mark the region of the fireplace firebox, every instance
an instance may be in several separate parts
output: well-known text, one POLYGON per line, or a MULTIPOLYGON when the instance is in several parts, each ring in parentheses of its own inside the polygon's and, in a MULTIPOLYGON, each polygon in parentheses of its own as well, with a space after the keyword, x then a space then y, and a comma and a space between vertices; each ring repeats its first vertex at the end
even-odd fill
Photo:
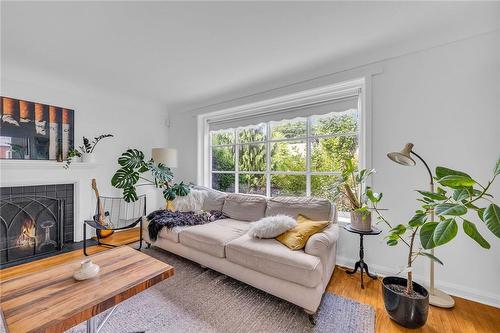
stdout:
MULTIPOLYGON (((1 188, 0 207, 0 266, 4 267, 51 255, 61 251, 65 242, 70 238, 65 229, 65 225, 68 220, 67 215, 73 220, 73 184, 68 185, 53 185, 53 189, 59 188, 59 191, 51 192, 52 186, 41 186, 21 187, 1 188)), ((71 243, 73 237, 71 227, 71 243)))

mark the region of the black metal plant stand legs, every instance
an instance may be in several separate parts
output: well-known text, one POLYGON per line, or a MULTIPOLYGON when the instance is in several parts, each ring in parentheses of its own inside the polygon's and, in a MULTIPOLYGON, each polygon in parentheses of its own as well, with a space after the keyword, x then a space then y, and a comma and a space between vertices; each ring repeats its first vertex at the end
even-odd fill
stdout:
POLYGON ((364 262, 364 257, 363 234, 360 234, 360 251, 359 249, 360 260, 355 263, 355 266, 353 270, 347 271, 345 272, 348 274, 353 274, 359 269, 360 269, 361 275, 361 288, 364 289, 364 285, 363 276, 364 272, 366 272, 366 275, 373 279, 377 279, 377 277, 369 273, 368 265, 364 262))

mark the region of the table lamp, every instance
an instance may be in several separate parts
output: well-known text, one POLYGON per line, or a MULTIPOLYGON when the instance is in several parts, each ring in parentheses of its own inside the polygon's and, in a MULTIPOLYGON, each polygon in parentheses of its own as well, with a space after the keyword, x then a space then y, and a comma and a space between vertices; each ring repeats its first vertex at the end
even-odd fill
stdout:
POLYGON ((176 149, 168 148, 152 148, 151 156, 155 163, 161 163, 170 168, 176 168, 177 166, 177 151, 176 149))
MULTIPOLYGON (((413 151, 414 144, 408 142, 400 152, 392 152, 387 154, 388 158, 397 163, 406 166, 415 166, 416 162, 412 157, 412 155, 422 162, 426 168, 428 172, 430 180, 430 191, 434 193, 434 181, 432 173, 428 165, 423 158, 413 151)), ((445 308, 450 308, 454 306, 454 301, 452 297, 440 290, 435 288, 434 283, 434 261, 430 259, 430 272, 429 303, 435 306, 445 308)), ((434 222, 434 210, 430 210, 430 220, 434 222)), ((431 249, 431 254, 434 255, 434 249, 431 249)))

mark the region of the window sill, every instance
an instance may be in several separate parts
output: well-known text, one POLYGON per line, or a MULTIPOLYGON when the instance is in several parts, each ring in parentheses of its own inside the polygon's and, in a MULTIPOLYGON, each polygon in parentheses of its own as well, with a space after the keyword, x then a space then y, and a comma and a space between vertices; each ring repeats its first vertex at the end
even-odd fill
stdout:
POLYGON ((337 223, 342 226, 352 223, 351 222, 350 216, 346 216, 340 213, 339 213, 337 217, 337 223))

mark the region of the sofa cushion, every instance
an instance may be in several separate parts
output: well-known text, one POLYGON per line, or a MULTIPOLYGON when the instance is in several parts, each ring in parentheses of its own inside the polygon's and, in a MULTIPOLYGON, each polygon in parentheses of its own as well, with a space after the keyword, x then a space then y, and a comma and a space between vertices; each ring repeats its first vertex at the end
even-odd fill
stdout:
POLYGON ((258 195, 240 194, 230 194, 226 197, 222 211, 229 217, 233 219, 244 221, 256 221, 264 217, 267 204, 267 199, 263 196, 258 195))
POLYGON ((227 194, 223 192, 199 185, 191 184, 190 187, 197 190, 201 190, 207 192, 203 202, 202 210, 209 211, 214 210, 221 211, 227 194))
POLYGON ((268 216, 272 216, 281 214, 290 216, 294 218, 301 214, 313 220, 332 220, 334 207, 329 200, 320 198, 310 197, 274 197, 268 199, 265 215, 268 216))
POLYGON ((158 237, 166 239, 176 243, 179 243, 179 235, 181 231, 191 227, 192 226, 178 226, 171 229, 168 229, 164 227, 161 230, 158 235, 158 237))
POLYGON ((315 287, 321 282, 323 270, 320 258, 307 254, 303 251, 292 251, 274 239, 257 239, 253 238, 248 235, 244 235, 230 242, 226 246, 226 257, 229 261, 265 274, 299 284, 308 287, 315 287))
POLYGON ((224 258, 225 256, 225 248, 226 244, 246 233, 249 227, 249 223, 231 219, 223 219, 216 221, 201 225, 192 226, 183 230, 179 235, 179 242, 184 245, 190 247, 217 257, 224 258))

